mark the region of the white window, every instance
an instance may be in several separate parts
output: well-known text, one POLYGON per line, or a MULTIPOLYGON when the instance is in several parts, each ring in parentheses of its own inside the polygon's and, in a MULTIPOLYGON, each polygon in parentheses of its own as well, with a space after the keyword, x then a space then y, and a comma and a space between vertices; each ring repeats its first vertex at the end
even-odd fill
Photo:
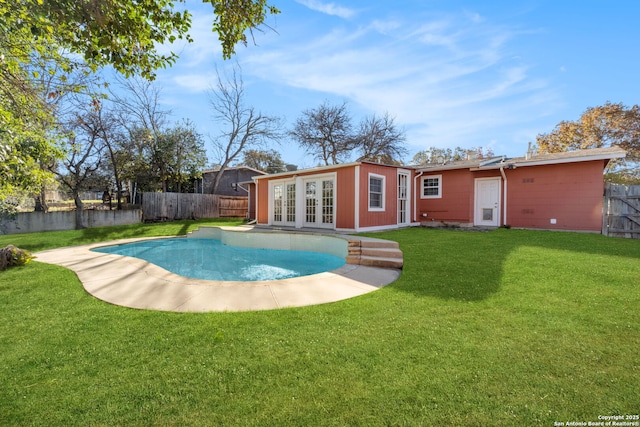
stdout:
POLYGON ((384 201, 385 177, 380 175, 369 174, 369 211, 384 211, 384 201))
POLYGON ((430 175, 422 177, 421 196, 422 199, 435 198, 442 198, 442 175, 430 175))

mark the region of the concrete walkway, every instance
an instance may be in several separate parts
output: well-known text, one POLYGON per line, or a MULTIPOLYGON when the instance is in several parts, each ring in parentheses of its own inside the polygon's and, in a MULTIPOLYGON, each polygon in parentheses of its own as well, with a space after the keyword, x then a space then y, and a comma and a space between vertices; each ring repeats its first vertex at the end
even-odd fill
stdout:
POLYGON ((110 245, 148 239, 127 239, 109 242, 49 250, 36 253, 36 261, 58 265, 74 270, 87 292, 97 298, 112 304, 139 309, 181 312, 244 311, 264 310, 320 304, 338 301, 369 293, 396 280, 400 274, 400 270, 348 264, 334 271, 296 278, 261 282, 229 282, 192 279, 179 276, 144 260, 116 255, 92 252, 92 248, 110 245))

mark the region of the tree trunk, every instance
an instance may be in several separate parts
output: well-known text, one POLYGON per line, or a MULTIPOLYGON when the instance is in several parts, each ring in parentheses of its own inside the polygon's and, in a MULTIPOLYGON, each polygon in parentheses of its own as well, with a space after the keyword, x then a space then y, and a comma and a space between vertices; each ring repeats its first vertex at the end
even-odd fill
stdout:
POLYGON ((82 215, 83 209, 83 203, 78 192, 74 192, 74 201, 76 208, 76 228, 77 230, 84 229, 85 227, 83 223, 82 215))

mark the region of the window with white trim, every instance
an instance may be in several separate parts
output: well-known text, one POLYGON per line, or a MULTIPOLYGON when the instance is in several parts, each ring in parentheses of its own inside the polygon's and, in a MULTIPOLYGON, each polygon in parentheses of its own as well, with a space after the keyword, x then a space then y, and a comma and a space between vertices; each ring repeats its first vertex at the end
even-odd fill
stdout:
POLYGON ((385 181, 385 177, 381 175, 369 174, 369 211, 384 211, 384 197, 385 181))
POLYGON ((421 199, 436 198, 442 198, 442 175, 429 175, 422 177, 421 194, 421 199))

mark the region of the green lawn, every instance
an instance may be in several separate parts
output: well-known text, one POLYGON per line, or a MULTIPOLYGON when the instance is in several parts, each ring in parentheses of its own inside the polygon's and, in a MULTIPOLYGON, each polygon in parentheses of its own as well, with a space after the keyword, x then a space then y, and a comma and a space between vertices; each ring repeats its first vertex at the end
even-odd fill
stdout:
MULTIPOLYGON (((265 312, 189 314, 140 311, 108 305, 87 295, 72 271, 36 262, 0 273, 0 425, 181 426, 185 425, 370 426, 384 425, 465 426, 553 426, 555 422, 598 421, 598 415, 632 415, 640 412, 640 242, 585 234, 500 229, 489 233, 420 229, 407 229, 373 235, 398 241, 405 256, 405 267, 400 280, 378 291, 338 303, 265 312)), ((33 250, 112 238, 165 234, 182 234, 199 223, 183 222, 32 235, 0 236, 0 247, 10 243, 33 250)))

